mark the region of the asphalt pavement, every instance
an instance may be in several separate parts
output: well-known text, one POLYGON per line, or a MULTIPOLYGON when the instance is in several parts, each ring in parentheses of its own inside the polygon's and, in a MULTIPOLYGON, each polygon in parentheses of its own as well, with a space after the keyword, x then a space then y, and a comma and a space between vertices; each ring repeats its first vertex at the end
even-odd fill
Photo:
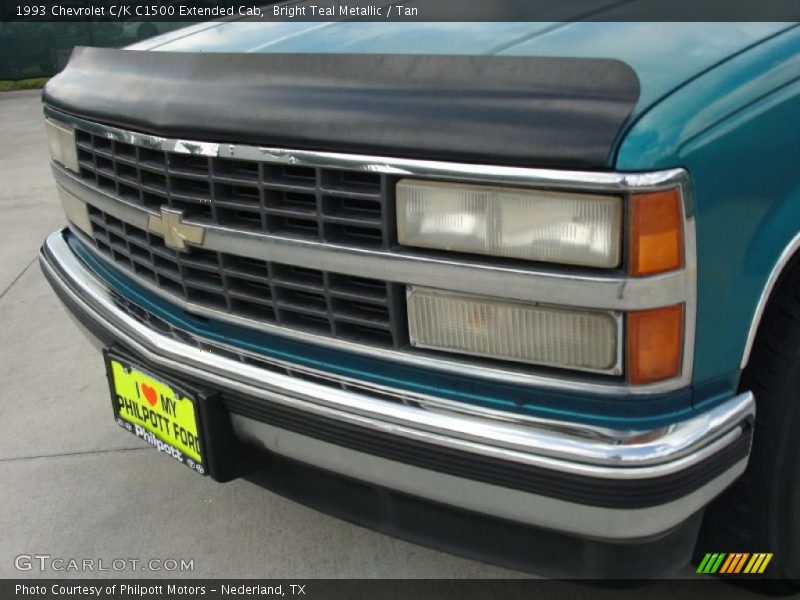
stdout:
MULTIPOLYGON (((102 359, 71 321, 45 281, 34 259, 45 235, 64 225, 50 171, 38 91, 0 93, 0 326, 0 578, 85 576, 240 578, 510 578, 524 575, 411 544, 343 522, 299 505, 241 480, 222 485, 188 471, 123 431, 113 421, 102 359), (40 571, 36 561, 16 560, 21 555, 48 555, 53 558, 102 561, 107 568, 116 558, 141 565, 152 559, 192 561, 192 571, 142 571, 140 566, 120 571, 40 571), (17 570, 16 562, 23 567, 32 562, 30 570, 17 570)), ((745 593, 720 583, 729 598, 745 593)), ((693 576, 688 567, 677 576, 693 576)))

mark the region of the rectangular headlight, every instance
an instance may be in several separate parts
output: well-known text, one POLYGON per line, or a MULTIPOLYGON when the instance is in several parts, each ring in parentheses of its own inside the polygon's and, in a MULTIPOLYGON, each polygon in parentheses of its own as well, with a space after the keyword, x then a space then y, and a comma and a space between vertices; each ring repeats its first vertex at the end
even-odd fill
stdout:
POLYGON ((66 168, 76 173, 79 172, 79 166, 74 129, 69 125, 46 118, 45 125, 50 153, 52 159, 66 168))
POLYGON ((82 200, 65 189, 61 185, 57 185, 57 187, 63 210, 67 218, 71 222, 89 236, 93 236, 93 229, 88 210, 87 204, 82 200))
POLYGON ((472 296, 425 288, 410 287, 408 291, 408 319, 412 345, 420 347, 535 364, 596 371, 614 371, 618 365, 618 345, 619 321, 609 312, 567 309, 472 296))
POLYGON ((565 264, 610 268, 618 266, 620 258, 622 211, 622 198, 617 196, 569 193, 542 190, 402 179, 396 186, 398 234, 400 244, 411 246, 565 264))

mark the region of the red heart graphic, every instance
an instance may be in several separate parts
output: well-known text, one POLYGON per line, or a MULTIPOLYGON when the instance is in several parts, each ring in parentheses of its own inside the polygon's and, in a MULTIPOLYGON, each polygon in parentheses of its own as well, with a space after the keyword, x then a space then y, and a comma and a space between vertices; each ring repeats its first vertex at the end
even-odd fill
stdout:
POLYGON ((155 389, 151 387, 146 384, 142 384, 141 387, 143 393, 146 399, 151 406, 155 406, 157 401, 157 393, 155 389))

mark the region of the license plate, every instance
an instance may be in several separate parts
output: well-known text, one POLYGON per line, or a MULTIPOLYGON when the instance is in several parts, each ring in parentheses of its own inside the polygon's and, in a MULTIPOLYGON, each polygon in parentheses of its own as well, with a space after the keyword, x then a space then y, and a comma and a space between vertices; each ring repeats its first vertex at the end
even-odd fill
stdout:
POLYGON ((196 396, 114 355, 108 354, 106 359, 113 406, 116 422, 124 429, 150 444, 160 452, 165 454, 203 475, 207 474, 203 445, 197 415, 196 396))

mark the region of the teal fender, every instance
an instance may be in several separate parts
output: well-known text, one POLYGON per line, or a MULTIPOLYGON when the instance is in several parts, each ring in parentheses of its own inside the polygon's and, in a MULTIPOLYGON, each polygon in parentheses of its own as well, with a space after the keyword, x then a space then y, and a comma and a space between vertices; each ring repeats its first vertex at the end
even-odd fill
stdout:
POLYGON ((615 163, 619 170, 630 171, 679 166, 689 169, 693 181, 697 236, 698 298, 694 384, 701 386, 718 379, 735 383, 741 368, 747 361, 751 334, 757 326, 760 308, 772 282, 787 258, 794 251, 800 224, 800 32, 796 27, 742 52, 683 85, 632 123, 620 144, 615 163))

